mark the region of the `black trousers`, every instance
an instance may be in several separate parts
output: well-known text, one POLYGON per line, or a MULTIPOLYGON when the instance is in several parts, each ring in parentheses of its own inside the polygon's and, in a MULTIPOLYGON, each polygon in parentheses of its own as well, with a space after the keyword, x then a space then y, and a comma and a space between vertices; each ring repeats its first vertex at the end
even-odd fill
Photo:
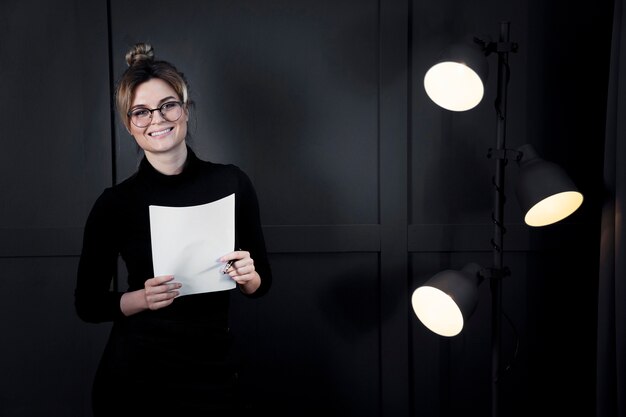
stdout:
POLYGON ((244 415, 239 399, 236 367, 230 357, 231 337, 227 328, 214 326, 204 323, 192 323, 158 319, 140 314, 114 323, 113 327, 95 376, 92 395, 94 417, 147 416, 231 417, 244 415))

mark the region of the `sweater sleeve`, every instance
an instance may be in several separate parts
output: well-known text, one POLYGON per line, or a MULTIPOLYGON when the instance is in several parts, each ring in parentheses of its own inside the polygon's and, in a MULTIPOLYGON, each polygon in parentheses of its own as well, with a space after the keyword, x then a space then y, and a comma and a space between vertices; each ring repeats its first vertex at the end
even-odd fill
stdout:
POLYGON ((111 288, 116 269, 119 250, 116 243, 115 234, 116 226, 114 205, 112 196, 109 190, 105 190, 96 201, 89 214, 84 230, 83 245, 78 267, 76 287, 74 292, 76 313, 84 321, 94 323, 111 321, 123 315, 120 308, 120 300, 122 292, 113 291, 111 288))
POLYGON ((239 194, 237 198, 238 211, 236 220, 237 228, 238 244, 242 249, 250 252, 257 272, 261 278, 261 286, 253 293, 246 296, 256 299, 266 294, 269 290, 272 284, 272 273, 268 258, 260 217, 260 213, 257 195, 253 185, 248 176, 243 171, 239 170, 239 194))

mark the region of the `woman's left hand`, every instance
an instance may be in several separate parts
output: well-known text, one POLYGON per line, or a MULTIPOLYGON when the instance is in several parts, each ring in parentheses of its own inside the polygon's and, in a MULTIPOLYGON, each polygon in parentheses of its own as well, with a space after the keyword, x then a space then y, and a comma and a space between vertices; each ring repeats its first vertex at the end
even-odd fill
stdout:
POLYGON ((220 258, 220 261, 228 263, 223 271, 224 273, 229 275, 236 282, 241 285, 245 285, 259 276, 255 269, 254 262, 250 255, 250 252, 242 250, 234 251, 220 258))

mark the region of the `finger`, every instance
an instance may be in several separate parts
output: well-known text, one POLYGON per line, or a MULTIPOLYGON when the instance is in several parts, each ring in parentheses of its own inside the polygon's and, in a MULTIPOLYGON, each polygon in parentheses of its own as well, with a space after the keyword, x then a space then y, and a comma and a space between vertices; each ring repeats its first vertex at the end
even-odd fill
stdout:
POLYGON ((233 265, 226 271, 232 276, 246 274, 256 271, 255 270, 254 262, 251 257, 247 259, 241 260, 233 263, 233 265))
POLYGON ((160 285, 166 282, 170 281, 174 279, 174 275, 162 275, 164 276, 159 276, 152 278, 149 279, 145 281, 145 287, 155 287, 160 285))
POLYGON ((160 285, 173 280, 174 279, 174 275, 162 275, 154 278, 156 284, 154 285, 160 285))
POLYGON ((253 280, 256 275, 257 274, 253 271, 250 273, 239 275, 232 277, 233 280, 239 284, 244 284, 252 280, 253 280))
POLYGON ((235 251, 224 257, 220 259, 223 261, 227 261, 222 270, 222 273, 230 273, 248 264, 251 259, 249 256, 249 252, 239 250, 241 251, 235 251))
POLYGON ((219 262, 227 262, 231 261, 240 260, 250 256, 250 252, 242 250, 238 250, 229 253, 223 256, 219 259, 219 262))
POLYGON ((179 293, 178 289, 182 288, 182 283, 176 282, 167 284, 163 284, 156 286, 146 286, 145 290, 145 294, 146 300, 149 304, 156 301, 156 302, 160 301, 164 299, 161 295, 166 294, 174 294, 174 297, 178 295, 179 293))
POLYGON ((233 251, 219 258, 219 262, 229 262, 234 260, 238 258, 237 253, 236 251, 233 251))
POLYGON ((178 294, 179 292, 175 290, 171 291, 165 292, 159 294, 155 294, 153 297, 153 302, 160 302, 169 300, 175 298, 178 294))
POLYGON ((173 291, 169 292, 163 293, 147 296, 147 301, 149 309, 154 310, 170 305, 179 294, 179 291, 173 291))
POLYGON ((172 292, 177 290, 181 288, 182 287, 182 283, 178 282, 171 282, 173 283, 166 284, 166 291, 168 292, 172 292))
POLYGON ((174 300, 174 298, 171 299, 162 301, 149 304, 149 309, 152 310, 157 310, 168 306, 172 304, 174 300))

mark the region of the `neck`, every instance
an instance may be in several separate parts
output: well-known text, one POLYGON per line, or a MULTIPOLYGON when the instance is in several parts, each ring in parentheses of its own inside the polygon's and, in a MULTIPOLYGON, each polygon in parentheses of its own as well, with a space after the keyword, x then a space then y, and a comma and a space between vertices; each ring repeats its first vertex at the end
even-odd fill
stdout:
POLYGON ((145 152, 146 158, 156 170, 165 175, 176 175, 181 173, 187 157, 187 148, 184 143, 175 150, 165 153, 161 153, 145 152))

